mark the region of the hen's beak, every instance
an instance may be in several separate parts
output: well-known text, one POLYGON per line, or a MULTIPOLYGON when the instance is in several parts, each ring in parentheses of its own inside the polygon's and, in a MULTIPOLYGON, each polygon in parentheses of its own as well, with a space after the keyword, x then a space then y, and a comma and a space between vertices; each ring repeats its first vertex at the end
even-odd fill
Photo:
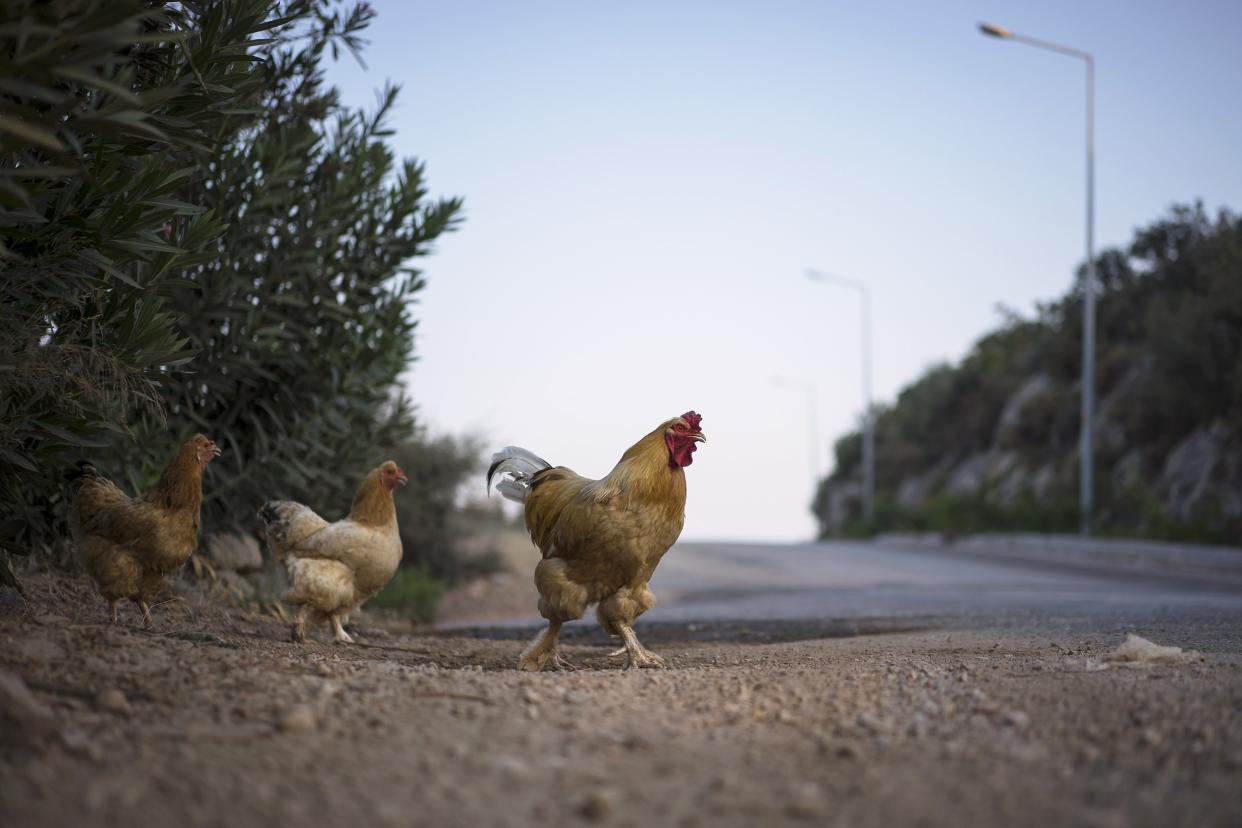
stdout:
POLYGON ((404 472, 399 472, 396 479, 399 484, 404 485, 408 484, 408 479, 404 472))
POLYGON ((705 443, 707 438, 700 432, 690 435, 691 439, 696 442, 705 443))
POLYGON ((218 445, 212 442, 209 447, 211 451, 213 458, 221 456, 222 451, 218 445))

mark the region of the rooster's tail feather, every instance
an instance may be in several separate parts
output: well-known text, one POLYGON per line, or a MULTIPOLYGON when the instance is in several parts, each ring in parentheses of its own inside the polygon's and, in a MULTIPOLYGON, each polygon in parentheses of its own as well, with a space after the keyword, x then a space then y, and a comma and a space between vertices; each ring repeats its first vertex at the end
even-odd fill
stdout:
POLYGON ((519 503, 523 503, 529 490, 532 477, 538 472, 550 468, 551 464, 526 449, 514 446, 509 446, 494 454, 487 475, 487 487, 490 492, 493 478, 498 474, 503 477, 496 485, 496 489, 506 498, 519 503))

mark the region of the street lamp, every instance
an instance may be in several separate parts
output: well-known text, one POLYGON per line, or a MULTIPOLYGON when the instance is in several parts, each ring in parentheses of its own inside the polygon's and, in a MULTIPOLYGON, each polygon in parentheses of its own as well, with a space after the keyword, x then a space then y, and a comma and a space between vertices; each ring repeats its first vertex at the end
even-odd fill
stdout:
POLYGON ((1094 364, 1095 359, 1096 285, 1093 250, 1094 242, 1094 60, 1091 54, 1080 50, 1014 33, 999 25, 980 23, 979 30, 986 35, 1022 43, 1084 60, 1086 68, 1086 275, 1084 288, 1083 343, 1081 387, 1080 440, 1080 528, 1083 535, 1090 534, 1093 506, 1093 428, 1095 400, 1094 364))
POLYGON ((805 275, 812 280, 847 287, 859 292, 861 312, 863 417, 863 450, 862 454, 863 472, 862 498, 864 516, 869 522, 874 514, 875 469, 874 454, 874 421, 872 409, 870 305, 868 286, 861 281, 808 268, 805 275))
POLYGON ((819 456, 820 452, 818 430, 817 400, 815 387, 810 382, 777 376, 773 376, 771 381, 775 386, 802 390, 806 394, 808 417, 808 430, 810 450, 809 457, 809 462, 813 488, 813 495, 818 486, 820 475, 819 456))

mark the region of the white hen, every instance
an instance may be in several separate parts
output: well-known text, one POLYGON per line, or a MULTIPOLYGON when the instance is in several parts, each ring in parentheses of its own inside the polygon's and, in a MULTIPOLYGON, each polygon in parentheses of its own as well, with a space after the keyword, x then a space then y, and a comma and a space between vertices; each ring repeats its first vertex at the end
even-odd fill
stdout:
POLYGON ((331 524, 305 505, 290 501, 269 501, 259 511, 271 552, 285 561, 291 585, 281 599, 298 608, 292 631, 294 641, 304 641, 307 620, 313 615, 316 621, 328 620, 332 625, 335 642, 354 643, 343 627, 350 614, 387 584, 399 565, 403 553, 392 494, 395 485, 407 483, 407 476, 395 462, 389 461, 368 473, 357 489, 348 517, 331 524))

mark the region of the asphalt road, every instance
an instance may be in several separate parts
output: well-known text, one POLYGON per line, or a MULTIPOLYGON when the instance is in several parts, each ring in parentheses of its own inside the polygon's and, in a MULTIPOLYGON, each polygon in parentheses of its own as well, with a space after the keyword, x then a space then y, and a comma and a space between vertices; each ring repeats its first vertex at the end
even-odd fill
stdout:
POLYGON ((681 543, 666 555, 650 584, 659 604, 644 616, 643 622, 734 621, 792 621, 818 619, 930 619, 941 623, 970 626, 974 623, 1022 625, 1038 622, 1170 620, 1214 622, 1242 619, 1242 590, 1204 580, 1116 572, 1051 563, 988 560, 986 552, 897 548, 869 543, 834 542, 790 545, 722 543, 681 543))

